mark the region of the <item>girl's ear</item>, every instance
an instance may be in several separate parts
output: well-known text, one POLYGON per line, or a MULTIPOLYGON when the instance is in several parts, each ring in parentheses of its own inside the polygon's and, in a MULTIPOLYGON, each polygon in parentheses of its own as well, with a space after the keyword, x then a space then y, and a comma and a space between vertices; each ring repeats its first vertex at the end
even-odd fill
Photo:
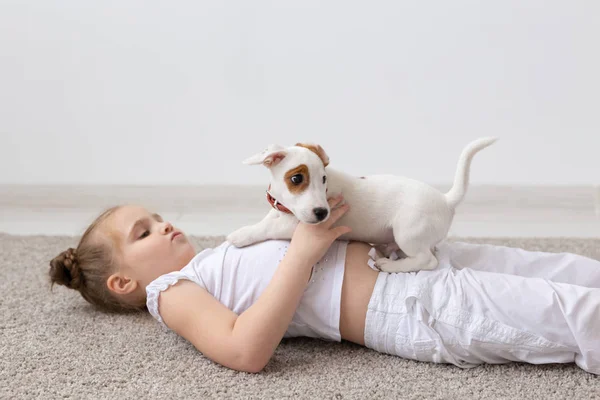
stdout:
POLYGON ((113 292, 120 295, 126 295, 131 293, 135 291, 137 287, 137 282, 129 277, 122 276, 121 274, 115 273, 108 278, 106 282, 108 288, 113 292))
POLYGON ((243 161, 243 164, 252 165, 263 164, 265 167, 270 168, 278 164, 282 160, 286 157, 287 153, 286 149, 282 146, 273 144, 261 152, 250 157, 243 161))

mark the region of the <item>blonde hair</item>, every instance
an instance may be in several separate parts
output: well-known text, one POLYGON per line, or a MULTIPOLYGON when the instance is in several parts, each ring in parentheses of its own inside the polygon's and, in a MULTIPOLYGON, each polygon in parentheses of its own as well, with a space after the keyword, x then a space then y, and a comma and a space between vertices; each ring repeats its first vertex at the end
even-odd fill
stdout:
POLYGON ((50 261, 49 274, 52 288, 55 283, 78 291, 86 301, 105 312, 128 312, 141 310, 145 308, 145 304, 132 304, 117 296, 109 290, 106 283, 109 276, 118 269, 114 239, 98 237, 97 231, 116 210, 122 206, 114 206, 101 213, 87 229, 81 238, 76 248, 69 248, 58 255, 50 261))

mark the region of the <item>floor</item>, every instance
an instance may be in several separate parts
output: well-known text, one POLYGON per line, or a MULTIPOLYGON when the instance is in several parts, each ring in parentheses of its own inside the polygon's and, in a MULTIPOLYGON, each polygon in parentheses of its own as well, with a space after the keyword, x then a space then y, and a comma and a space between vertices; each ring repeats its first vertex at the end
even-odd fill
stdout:
MULTIPOLYGON (((116 204, 133 203, 141 204, 159 213, 190 235, 225 235, 239 227, 259 221, 268 211, 270 207, 265 198, 265 188, 257 186, 162 186, 158 187, 142 186, 46 186, 0 185, 0 232, 19 235, 39 234, 48 235, 77 235, 82 233, 90 222, 105 208, 116 204)), ((459 207, 449 235, 464 237, 561 237, 600 237, 600 186, 474 186, 470 188, 465 200, 459 207)))

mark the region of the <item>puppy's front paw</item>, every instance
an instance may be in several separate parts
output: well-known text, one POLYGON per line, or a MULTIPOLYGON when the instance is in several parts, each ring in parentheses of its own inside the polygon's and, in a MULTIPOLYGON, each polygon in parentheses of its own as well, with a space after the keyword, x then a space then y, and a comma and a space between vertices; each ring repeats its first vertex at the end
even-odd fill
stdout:
POLYGON ((250 227, 243 227, 233 232, 227 236, 226 240, 232 244, 236 247, 245 247, 249 245, 253 244, 257 241, 253 234, 253 229, 250 227))

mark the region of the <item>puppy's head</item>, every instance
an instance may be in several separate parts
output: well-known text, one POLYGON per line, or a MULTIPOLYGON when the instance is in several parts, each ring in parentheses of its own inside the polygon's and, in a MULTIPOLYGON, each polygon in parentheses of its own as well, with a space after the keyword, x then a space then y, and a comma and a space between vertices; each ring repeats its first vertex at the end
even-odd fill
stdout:
POLYGON ((271 145, 260 153, 254 155, 245 160, 244 164, 252 165, 261 164, 269 169, 271 176, 271 194, 282 204, 286 207, 302 222, 314 224, 324 221, 329 217, 330 209, 327 200, 327 180, 325 167, 329 164, 329 158, 320 145, 299 143, 294 146, 284 147, 277 145, 271 145))

